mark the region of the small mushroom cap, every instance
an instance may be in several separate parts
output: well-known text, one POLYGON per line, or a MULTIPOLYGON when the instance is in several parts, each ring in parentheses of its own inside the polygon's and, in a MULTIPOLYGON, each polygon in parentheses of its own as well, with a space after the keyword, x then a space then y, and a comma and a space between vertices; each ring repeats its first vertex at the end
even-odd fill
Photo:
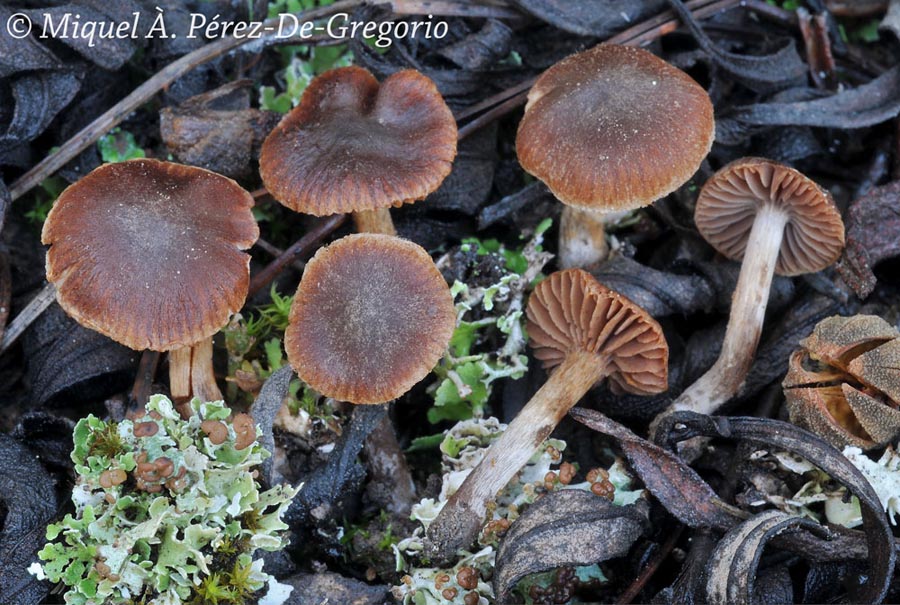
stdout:
POLYGON ((58 302, 67 313, 83 325, 133 349, 164 351, 184 347, 209 337, 226 324, 230 315, 242 307, 249 287, 249 255, 241 251, 251 247, 260 233, 251 212, 253 198, 233 180, 203 169, 147 159, 102 165, 62 192, 48 216, 42 231, 42 243, 50 245, 46 263, 47 279, 56 285, 58 302))
POLYGON ((710 150, 714 137, 713 108, 707 92, 688 75, 645 50, 628 46, 603 44, 567 58, 546 70, 529 92, 525 114, 519 126, 516 144, 519 161, 524 169, 545 183, 559 200, 568 205, 605 212, 643 207, 672 192, 691 177, 710 150))
POLYGON ((285 341, 287 356, 300 378, 327 397, 359 404, 383 403, 398 398, 428 374, 443 355, 455 327, 456 314, 449 287, 426 251, 412 242, 391 236, 374 234, 359 234, 347 236, 320 250, 307 264, 291 310, 285 341))
POLYGON ((695 209, 695 222, 701 234, 717 251, 734 260, 742 260, 757 211, 764 205, 773 205, 788 214, 789 221, 785 228, 780 254, 775 270, 777 274, 791 276, 820 271, 837 260, 845 246, 844 226, 839 213, 829 193, 803 174, 792 168, 763 158, 744 158, 728 164, 711 177, 702 188, 695 209))
POLYGON ((667 390, 668 368, 668 346, 659 324, 642 309, 627 298, 597 282, 589 273, 578 268, 555 272, 539 284, 530 298, 527 306, 528 330, 535 356, 548 369, 559 365, 571 351, 585 351, 598 354, 608 366, 608 378, 616 391, 643 395, 656 394, 667 390))
POLYGON ((380 85, 371 73, 360 67, 346 67, 330 70, 314 79, 306 89, 299 105, 290 112, 270 134, 263 144, 260 159, 260 171, 264 185, 278 201, 295 211, 319 216, 385 208, 422 199, 438 188, 449 172, 456 153, 457 127, 452 114, 432 81, 416 70, 404 70, 391 75, 380 85))

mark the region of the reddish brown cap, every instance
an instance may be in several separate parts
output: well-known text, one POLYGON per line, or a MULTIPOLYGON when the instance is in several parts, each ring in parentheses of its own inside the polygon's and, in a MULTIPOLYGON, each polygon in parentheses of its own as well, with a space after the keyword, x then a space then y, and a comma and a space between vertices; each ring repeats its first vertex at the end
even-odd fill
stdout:
POLYGON ((635 47, 603 44, 569 57, 545 71, 530 91, 524 117, 520 123, 516 144, 519 161, 524 169, 544 182, 559 200, 572 206, 601 211, 627 210, 645 206, 675 190, 691 177, 711 148, 714 136, 713 108, 707 92, 686 74, 647 51, 635 47))
POLYGON ((535 357, 543 362, 545 368, 552 368, 560 364, 571 351, 585 351, 597 354, 609 365, 608 377, 615 390, 644 395, 660 393, 667 389, 668 369, 668 346, 659 324, 642 309, 624 296, 603 286, 588 273, 578 268, 555 272, 538 284, 527 305, 528 331, 535 357))
POLYGON ((301 379, 325 396, 360 404, 383 403, 398 398, 429 373, 443 355, 455 327, 456 314, 449 287, 425 250, 412 242, 388 235, 358 234, 345 237, 322 249, 307 264, 291 310, 289 324, 285 334, 285 347, 289 361, 301 379))
POLYGON ((230 315, 242 307, 249 287, 249 255, 240 251, 251 247, 260 233, 251 212, 253 197, 232 180, 204 169, 147 159, 102 165, 68 188, 58 198, 43 227, 42 242, 50 246, 46 260, 47 279, 56 285, 58 302, 76 321, 133 349, 164 351, 184 347, 209 337, 226 324, 230 315))
POLYGON ((457 127, 452 114, 432 81, 416 70, 403 70, 392 75, 381 84, 361 66, 332 69, 315 78, 305 91, 299 105, 290 112, 272 132, 263 144, 260 160, 260 171, 265 186, 278 201, 296 211, 319 216, 384 208, 422 199, 438 188, 450 171, 456 153, 457 127))
POLYGON ((844 246, 844 226, 839 213, 829 193, 803 174, 790 167, 763 158, 745 158, 733 162, 722 168, 706 182, 697 200, 695 211, 695 222, 700 233, 720 253, 734 260, 742 260, 757 211, 764 205, 774 205, 788 214, 789 221, 785 229, 779 257, 775 270, 778 274, 790 276, 820 271, 837 260, 844 246))

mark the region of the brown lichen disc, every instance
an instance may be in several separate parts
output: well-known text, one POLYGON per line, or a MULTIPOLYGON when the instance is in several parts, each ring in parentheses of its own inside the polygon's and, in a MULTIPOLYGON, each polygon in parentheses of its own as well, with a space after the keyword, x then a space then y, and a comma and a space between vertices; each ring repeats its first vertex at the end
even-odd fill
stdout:
POLYGON ((569 269, 552 274, 538 285, 529 300, 527 308, 528 330, 535 356, 548 369, 559 365, 571 351, 588 351, 599 355, 609 366, 609 381, 619 390, 637 394, 653 394, 665 391, 667 387, 668 347, 659 324, 642 309, 625 297, 599 283, 588 273, 579 269, 569 269))
POLYGON ((305 91, 299 105, 288 114, 266 139, 261 151, 260 172, 266 188, 279 202, 296 211, 319 216, 385 208, 422 199, 438 188, 449 172, 456 153, 457 129, 452 114, 432 81, 415 70, 403 70, 392 75, 381 84, 364 68, 346 67, 331 70, 315 78, 305 91))
POLYGON ((234 181, 210 171, 172 163, 143 159, 101 166, 62 192, 43 226, 42 242, 50 246, 46 261, 47 279, 56 285, 59 305, 80 323, 131 348, 164 351, 187 346, 215 334, 243 304, 249 287, 249 255, 241 252, 254 244, 259 231, 251 212, 253 198, 234 181))
POLYGON ((787 213, 789 217, 775 270, 777 274, 790 276, 819 271, 829 266, 839 257, 844 246, 844 226, 839 213, 829 193, 803 174, 787 166, 762 158, 744 158, 728 164, 709 179, 699 195, 695 211, 695 221, 699 231, 708 242, 722 254, 734 260, 741 260, 758 209, 765 205, 772 205, 787 213))
POLYGON ((336 399, 361 404, 382 403, 396 399, 427 375, 443 355, 455 327, 455 310, 449 288, 427 252, 416 244, 393 236, 370 234, 358 234, 345 237, 322 249, 308 263, 291 309, 289 325, 285 334, 285 346, 289 361, 302 379, 318 392, 336 399))
POLYGON ((566 58, 543 73, 530 91, 524 117, 520 123, 516 144, 519 161, 524 169, 547 184, 556 197, 568 205, 601 211, 627 210, 645 206, 672 192, 691 177, 711 148, 714 136, 713 108, 707 92, 686 74, 647 51, 633 47, 604 44, 566 58))

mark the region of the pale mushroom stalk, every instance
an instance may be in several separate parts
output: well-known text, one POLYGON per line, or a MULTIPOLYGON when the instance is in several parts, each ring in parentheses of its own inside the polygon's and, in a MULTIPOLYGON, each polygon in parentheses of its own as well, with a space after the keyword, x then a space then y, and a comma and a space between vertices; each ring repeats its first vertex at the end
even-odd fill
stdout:
POLYGON ((352 215, 358 232, 367 233, 377 233, 396 236, 397 233, 388 208, 378 208, 374 210, 352 212, 352 215))
POLYGON ((444 560, 474 542, 488 511, 488 505, 528 461, 565 415, 596 382, 609 378, 614 389, 640 394, 658 393, 666 389, 668 350, 659 325, 640 308, 624 297, 604 287, 582 269, 569 269, 552 274, 537 286, 528 303, 529 332, 536 357, 548 368, 556 368, 548 380, 510 424, 500 438, 490 446, 482 460, 447 502, 426 532, 426 552, 436 560, 444 560))
POLYGON ((714 365, 700 378, 685 390, 672 404, 672 410, 691 410, 700 413, 709 414, 737 394, 751 367, 761 335, 771 286, 780 252, 783 236, 789 217, 785 211, 768 203, 761 208, 754 221, 747 245, 732 302, 732 306, 720 354, 714 365))
POLYGON ((584 268, 601 262, 606 259, 609 251, 605 230, 605 213, 564 205, 561 213, 558 246, 558 257, 559 266, 564 269, 573 268, 584 268))
POLYGON ((739 392, 751 367, 762 330, 773 274, 792 276, 821 271, 839 258, 844 242, 844 230, 840 215, 828 193, 807 177, 792 168, 762 158, 743 158, 729 164, 718 171, 705 183, 696 203, 695 222, 701 235, 721 254, 742 264, 720 356, 711 369, 687 389, 651 423, 650 432, 654 433, 662 417, 680 409, 710 414, 739 392))
POLYGON ((575 351, 568 355, 510 424, 500 437, 488 449, 482 461, 465 480, 458 490, 447 502, 442 512, 429 529, 429 537, 440 551, 451 554, 472 540, 477 534, 487 514, 487 505, 528 462, 542 442, 548 437, 566 414, 588 391, 593 385, 604 378, 608 372, 608 366, 601 355, 582 351, 575 351))
POLYGON ((222 400, 223 396, 217 384, 213 366, 213 340, 211 336, 191 346, 174 350, 169 353, 169 365, 170 389, 172 397, 176 399, 186 399, 194 396, 199 398, 203 401, 213 401, 222 400))

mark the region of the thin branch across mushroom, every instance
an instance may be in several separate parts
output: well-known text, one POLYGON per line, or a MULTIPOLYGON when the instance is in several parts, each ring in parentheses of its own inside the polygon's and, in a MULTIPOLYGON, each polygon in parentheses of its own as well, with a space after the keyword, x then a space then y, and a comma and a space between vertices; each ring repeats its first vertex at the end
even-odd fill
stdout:
POLYGON ((480 463, 446 504, 427 532, 429 552, 434 557, 449 556, 475 539, 487 512, 487 505, 524 465, 565 415, 595 383, 607 377, 614 390, 638 394, 655 394, 667 389, 668 365, 668 347, 659 324, 628 299, 602 285, 586 272, 578 268, 553 273, 537 286, 527 305, 528 329, 536 357, 547 368, 555 368, 549 379, 526 405, 498 440, 493 443, 480 463))

